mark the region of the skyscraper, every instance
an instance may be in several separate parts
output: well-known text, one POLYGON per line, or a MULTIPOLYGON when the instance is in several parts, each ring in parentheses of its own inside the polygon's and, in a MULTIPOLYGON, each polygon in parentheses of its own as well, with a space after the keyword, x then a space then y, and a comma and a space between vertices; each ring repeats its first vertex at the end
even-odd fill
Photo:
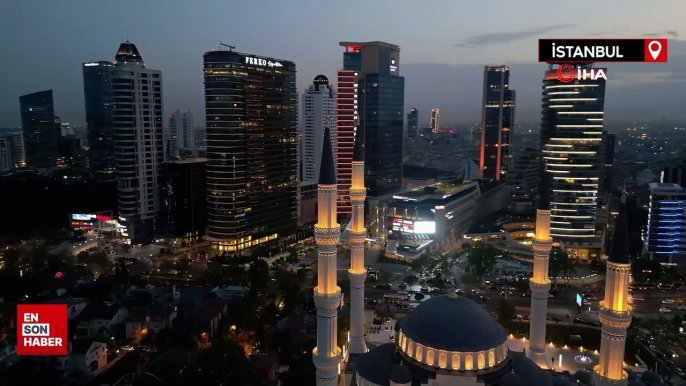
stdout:
POLYGON ((352 175, 352 158, 355 128, 353 121, 355 116, 359 117, 359 126, 364 127, 365 135, 365 185, 370 196, 378 196, 397 191, 402 186, 402 151, 404 108, 404 79, 400 74, 399 46, 377 41, 372 42, 340 42, 346 50, 343 55, 345 68, 339 72, 338 103, 339 125, 339 152, 338 156, 339 184, 339 213, 349 217, 351 212, 349 193, 352 175))
POLYGON ((160 194, 159 179, 164 158, 162 96, 162 80, 161 71, 147 68, 135 45, 128 41, 121 44, 115 58, 116 62, 112 72, 112 120, 115 149, 115 163, 120 220, 127 229, 132 244, 147 244, 153 241, 156 225, 155 221, 160 207, 160 194))
POLYGON ((341 298, 341 289, 337 284, 337 246, 340 240, 340 226, 336 220, 337 183, 330 132, 327 126, 325 130, 320 172, 318 180, 318 200, 319 206, 318 221, 315 227, 315 239, 318 246, 318 260, 317 285, 314 289, 314 299, 317 310, 317 345, 312 353, 313 361, 317 369, 316 374, 316 386, 333 386, 337 384, 342 351, 337 342, 337 316, 341 298))
POLYGON ((54 115, 53 98, 52 89, 25 95, 20 97, 20 108, 27 166, 34 168, 45 168, 56 167, 57 161, 58 142, 60 138, 61 131, 59 121, 54 115))
POLYGON ((206 222, 206 158, 187 158, 166 161, 163 165, 162 188, 162 196, 161 221, 165 234, 173 235, 180 242, 192 243, 199 240, 205 234, 206 222))
POLYGON ((407 138, 414 138, 418 137, 419 126, 418 119, 418 111, 416 108, 412 108, 410 112, 407 115, 407 138))
POLYGON ((550 70, 545 73, 543 84, 541 133, 542 161, 545 173, 552 177, 550 194, 551 214, 551 237, 564 243, 567 250, 579 258, 598 258, 601 246, 600 232, 596 232, 596 205, 600 174, 600 160, 599 154, 602 138, 605 86, 605 80, 575 79, 567 83, 560 81, 552 64, 550 70))
POLYGON ((106 61, 95 61, 82 64, 83 81, 88 143, 89 147, 88 154, 89 167, 92 172, 114 176, 115 165, 114 167, 115 152, 112 119, 112 71, 114 67, 114 62, 106 61))
POLYGON ((439 118, 439 114, 440 110, 438 109, 432 109, 431 112, 431 120, 430 125, 431 133, 438 133, 440 130, 439 118))
POLYGON ((599 152, 600 164, 599 195, 600 199, 604 200, 607 193, 611 190, 614 168, 613 169, 615 150, 615 145, 616 139, 615 134, 610 134, 603 130, 602 136, 601 147, 599 152))
POLYGON ((172 144, 172 148, 168 149, 171 156, 179 156, 182 149, 191 149, 195 148, 195 142, 193 124, 193 113, 189 110, 182 112, 178 109, 169 116, 169 135, 173 136, 172 144))
POLYGON ((337 159, 337 129, 336 92, 324 75, 318 75, 310 86, 302 95, 302 111, 303 111, 300 148, 301 177, 303 181, 315 181, 319 177, 321 156, 324 142, 324 128, 328 125, 331 129, 331 137, 334 159, 337 159))
POLYGON ((645 250, 649 253, 651 258, 664 263, 684 263, 686 259, 686 219, 684 215, 686 211, 686 189, 675 183, 649 183, 650 195, 647 230, 645 240, 645 250))
POLYGON ((205 108, 207 135, 207 184, 208 240, 219 250, 233 252, 267 243, 276 244, 280 238, 295 233, 297 225, 297 115, 296 66, 293 62, 231 51, 218 50, 204 53, 205 108))
POLYGON ((13 168, 12 148, 11 139, 6 137, 0 137, 0 172, 5 172, 13 168))
POLYGON ((512 147, 515 113, 515 91, 509 89, 509 67, 504 66, 486 66, 484 70, 484 79, 482 109, 480 163, 481 178, 492 180, 501 180, 513 166, 512 147))

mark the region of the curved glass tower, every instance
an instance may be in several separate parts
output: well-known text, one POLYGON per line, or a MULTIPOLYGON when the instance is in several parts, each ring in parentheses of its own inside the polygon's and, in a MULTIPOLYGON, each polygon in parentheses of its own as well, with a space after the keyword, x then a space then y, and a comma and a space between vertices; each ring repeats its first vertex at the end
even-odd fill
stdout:
POLYGON ((551 237, 564 243, 566 247, 576 251, 577 256, 581 258, 590 258, 600 246, 599 241, 600 236, 596 231, 596 206, 601 164, 599 155, 602 139, 605 87, 605 80, 576 79, 576 71, 571 82, 561 82, 557 76, 557 68, 548 70, 543 81, 541 135, 542 159, 544 170, 550 177, 551 187, 549 191, 551 211, 550 222, 550 231, 551 237))

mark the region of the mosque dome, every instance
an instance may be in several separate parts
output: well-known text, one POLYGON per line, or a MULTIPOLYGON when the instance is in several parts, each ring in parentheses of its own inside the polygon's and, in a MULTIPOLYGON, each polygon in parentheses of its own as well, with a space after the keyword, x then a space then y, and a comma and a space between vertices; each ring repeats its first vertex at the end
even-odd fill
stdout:
POLYGON ((440 350, 455 352, 476 352, 493 349, 504 344, 507 338, 505 330, 492 317, 483 306, 465 297, 437 296, 420 303, 412 313, 400 320, 400 330, 408 338, 418 344, 440 350))
POLYGON ((329 82, 328 78, 326 76, 322 75, 318 75, 314 78, 313 83, 318 84, 328 84, 329 82))

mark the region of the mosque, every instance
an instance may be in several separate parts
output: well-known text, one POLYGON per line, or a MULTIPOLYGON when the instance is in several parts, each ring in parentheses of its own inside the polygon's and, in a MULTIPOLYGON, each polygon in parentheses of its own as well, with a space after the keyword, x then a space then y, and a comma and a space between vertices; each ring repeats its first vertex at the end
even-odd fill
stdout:
POLYGON ((342 350, 337 341, 337 312, 342 294, 337 284, 337 260, 336 247, 340 240, 340 224, 336 223, 337 184, 329 128, 327 123, 321 163, 318 190, 318 222, 315 227, 315 238, 318 245, 318 284, 314 291, 317 310, 317 346, 313 352, 317 386, 528 386, 666 386, 655 372, 645 371, 639 375, 624 367, 624 353, 627 330, 632 318, 628 289, 630 268, 625 199, 620 207, 613 242, 607 263, 605 299, 600 302, 599 317, 602 327, 598 364, 592 371, 580 371, 570 376, 554 372, 545 361, 545 337, 548 293, 550 286, 548 275, 548 260, 552 241, 550 237, 550 206, 546 199, 549 183, 545 178, 540 187, 542 195, 537 212, 534 243, 534 271, 530 283, 532 294, 529 348, 519 351, 510 350, 506 333, 482 305, 455 293, 434 297, 420 303, 413 312, 395 323, 393 342, 367 347, 364 340, 363 324, 364 300, 364 236, 363 203, 365 198, 364 179, 364 135, 361 130, 355 138, 353 159, 351 197, 354 209, 350 228, 351 266, 348 272, 351 282, 351 320, 349 353, 342 350), (352 373, 353 377, 341 376, 343 366, 345 374, 352 373))

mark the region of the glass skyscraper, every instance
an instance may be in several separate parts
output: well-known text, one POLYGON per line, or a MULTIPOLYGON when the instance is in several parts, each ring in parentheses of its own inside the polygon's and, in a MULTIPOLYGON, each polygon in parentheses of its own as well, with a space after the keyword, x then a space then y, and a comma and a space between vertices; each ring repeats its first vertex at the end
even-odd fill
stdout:
POLYGON ((207 135, 207 189, 208 239, 217 250, 235 252, 267 243, 274 244, 297 231, 297 113, 296 66, 293 62, 231 51, 218 50, 204 53, 205 108, 207 135))
POLYGON ((407 115, 407 138, 414 138, 418 137, 419 126, 418 119, 418 111, 416 108, 412 108, 410 112, 407 115))
POLYGON ((480 153, 480 170, 481 178, 492 180, 501 180, 513 166, 512 148, 515 114, 515 91, 509 89, 509 68, 505 66, 485 66, 484 73, 480 153))
POLYGON ((647 230, 645 240, 645 248, 652 258, 663 263, 686 263, 686 189, 675 183, 649 183, 650 198, 647 230))
POLYGON ((20 107, 26 159, 26 163, 28 167, 37 168, 48 168, 57 166, 57 161, 58 143, 61 135, 61 131, 59 118, 55 117, 53 103, 53 95, 52 90, 47 90, 30 94, 24 95, 20 97, 20 107))
POLYGON ((115 62, 105 61, 95 61, 82 64, 88 142, 89 146, 88 157, 90 170, 95 173, 114 176, 114 139, 112 121, 112 70, 115 62))
POLYGON ((551 237, 563 243, 568 250, 580 258, 597 258, 601 247, 601 231, 596 232, 596 209, 601 173, 601 162, 600 155, 603 132, 603 123, 605 88, 606 80, 573 79, 569 82, 563 82, 558 79, 557 70, 552 66, 543 79, 541 132, 542 160, 545 177, 550 178, 551 230, 551 237))
MULTIPOLYGON (((344 70, 348 72, 349 76, 354 77, 357 104, 353 94, 352 104, 345 106, 350 103, 343 94, 349 90, 346 84, 341 84, 341 72, 339 72, 339 123, 348 114, 359 118, 357 124, 364 127, 365 136, 365 183, 369 196, 380 196, 400 190, 402 183, 402 149, 404 109, 404 79, 400 74, 399 54, 400 47, 388 43, 376 42, 341 42, 340 45, 346 48, 344 55, 344 70)), ((350 203, 345 198, 351 182, 345 179, 345 168, 349 169, 351 160, 346 157, 346 133, 355 132, 355 128, 350 125, 339 125, 339 213, 345 216, 350 214, 350 203)))

